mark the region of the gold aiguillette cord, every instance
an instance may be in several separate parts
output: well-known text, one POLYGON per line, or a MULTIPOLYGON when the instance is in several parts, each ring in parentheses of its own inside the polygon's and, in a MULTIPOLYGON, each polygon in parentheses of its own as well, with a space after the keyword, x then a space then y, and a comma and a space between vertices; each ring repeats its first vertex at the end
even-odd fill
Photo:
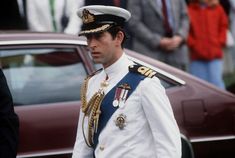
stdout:
POLYGON ((93 141, 94 133, 96 133, 98 129, 99 117, 101 113, 100 107, 103 99, 105 95, 104 92, 104 88, 108 86, 107 78, 107 76, 105 81, 101 83, 101 87, 99 91, 95 93, 89 101, 87 104, 86 96, 88 83, 90 77, 87 77, 84 82, 84 83, 81 88, 81 97, 82 107, 82 111, 84 114, 82 125, 83 134, 86 144, 91 148, 94 143, 93 141), (85 117, 88 117, 88 133, 86 138, 84 127, 84 123, 85 117))

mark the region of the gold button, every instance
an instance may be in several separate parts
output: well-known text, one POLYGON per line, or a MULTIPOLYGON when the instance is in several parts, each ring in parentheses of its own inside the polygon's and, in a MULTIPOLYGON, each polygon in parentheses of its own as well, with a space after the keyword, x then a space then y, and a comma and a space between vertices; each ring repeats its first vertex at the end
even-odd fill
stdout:
POLYGON ((102 152, 104 150, 104 146, 102 145, 99 147, 102 152))

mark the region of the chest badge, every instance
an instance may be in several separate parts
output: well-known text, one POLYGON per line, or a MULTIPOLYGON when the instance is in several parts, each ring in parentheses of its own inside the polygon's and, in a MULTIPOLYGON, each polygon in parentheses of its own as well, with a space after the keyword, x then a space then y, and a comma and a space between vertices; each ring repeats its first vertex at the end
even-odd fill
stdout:
POLYGON ((126 115, 122 114, 118 114, 120 115, 116 118, 115 123, 117 127, 120 127, 118 128, 122 130, 126 125, 126 115))
POLYGON ((128 93, 131 89, 130 85, 129 85, 125 83, 126 84, 123 84, 117 87, 115 93, 114 101, 113 102, 113 106, 116 107, 123 108, 125 104, 126 99, 127 101, 128 93))

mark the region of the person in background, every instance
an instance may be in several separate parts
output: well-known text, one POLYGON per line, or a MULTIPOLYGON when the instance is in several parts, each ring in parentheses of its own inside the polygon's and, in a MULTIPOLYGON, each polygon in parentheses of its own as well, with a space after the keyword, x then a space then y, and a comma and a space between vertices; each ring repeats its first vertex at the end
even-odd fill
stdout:
POLYGON ((0 9, 0 19, 1 21, 0 26, 0 30, 25 30, 27 29, 27 25, 26 18, 24 14, 24 7, 25 3, 23 2, 26 0, 5 0, 1 2, 0 9))
MULTIPOLYGON (((235 0, 229 0, 230 4, 230 11, 229 15, 230 21, 230 28, 234 41, 235 39, 235 0)), ((235 45, 233 46, 235 47, 235 45)), ((234 49, 235 52, 235 48, 234 49)))
POLYGON ((7 83, 6 79, 2 71, 2 69, 0 69, 0 158, 16 158, 17 151, 19 139, 19 123, 18 116, 15 114, 13 106, 13 102, 11 94, 9 89, 7 83))
POLYGON ((188 52, 187 48, 186 41, 188 35, 189 23, 186 4, 185 0, 128 0, 128 10, 132 13, 132 17, 129 22, 129 27, 132 32, 133 36, 133 49, 146 55, 164 62, 178 68, 183 70, 187 70, 188 62, 188 52))
POLYGON ((85 36, 92 56, 95 63, 103 64, 103 68, 86 78, 82 87, 81 92, 82 103, 78 126, 77 135, 72 157, 75 158, 122 158, 133 157, 138 158, 142 157, 149 158, 158 158, 162 157, 173 158, 181 158, 181 144, 180 133, 169 101, 164 88, 161 84, 159 79, 155 76, 156 72, 144 66, 136 64, 131 60, 127 56, 123 49, 123 45, 126 38, 125 32, 123 30, 124 24, 130 19, 131 15, 127 10, 121 8, 110 6, 91 5, 83 7, 78 10, 78 15, 83 21, 82 29, 79 35, 85 36))
POLYGON ((220 5, 222 6, 227 16, 228 14, 229 16, 230 8, 230 0, 219 0, 220 5))
POLYGON ((222 77, 223 69, 222 62, 223 54, 223 50, 222 50, 225 45, 226 41, 226 34, 228 27, 228 20, 226 15, 218 0, 195 0, 189 4, 188 8, 190 20, 190 30, 188 40, 188 45, 190 49, 190 55, 191 59, 190 68, 190 73, 215 85, 223 89, 225 88, 225 86, 222 77))
POLYGON ((191 0, 185 0, 186 4, 188 5, 190 1, 191 0))
MULTIPOLYGON (((219 0, 220 4, 223 8, 226 14, 229 19, 229 27, 227 31, 226 44, 224 48, 223 49, 223 76, 226 81, 228 77, 229 79, 234 72, 235 55, 234 52, 233 54, 235 45, 234 43, 234 39, 231 32, 232 32, 232 20, 233 22, 232 13, 232 1, 235 1, 233 0, 219 0)), ((225 87, 228 88, 230 87, 225 87)))
POLYGON ((81 21, 77 20, 76 12, 78 8, 84 5, 84 1, 82 0, 27 0, 27 13, 29 30, 31 31, 48 32, 59 32, 71 34, 78 34, 78 33, 80 29, 81 21))
MULTIPOLYGON (((231 54, 233 58, 233 63, 235 63, 235 0, 229 0, 230 4, 230 11, 229 15, 230 23, 230 29, 233 40, 234 45, 232 46, 231 50, 231 54)), ((235 64, 233 65, 235 66, 235 64)), ((235 69, 235 67, 233 68, 235 69)))

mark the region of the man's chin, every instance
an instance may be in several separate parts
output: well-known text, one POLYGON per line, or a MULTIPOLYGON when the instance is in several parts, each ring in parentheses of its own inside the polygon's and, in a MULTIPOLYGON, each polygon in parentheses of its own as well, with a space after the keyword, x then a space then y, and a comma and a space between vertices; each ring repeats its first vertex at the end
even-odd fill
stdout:
POLYGON ((98 64, 102 64, 102 61, 98 60, 100 59, 93 58, 94 63, 98 64))

